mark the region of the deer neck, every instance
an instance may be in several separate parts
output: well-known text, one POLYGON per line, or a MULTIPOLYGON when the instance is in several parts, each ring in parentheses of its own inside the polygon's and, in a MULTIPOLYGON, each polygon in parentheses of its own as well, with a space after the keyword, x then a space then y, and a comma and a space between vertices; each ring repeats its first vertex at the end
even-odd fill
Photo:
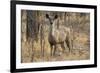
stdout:
POLYGON ((55 35, 56 27, 55 28, 55 24, 56 23, 52 24, 51 29, 51 34, 54 35, 55 35))

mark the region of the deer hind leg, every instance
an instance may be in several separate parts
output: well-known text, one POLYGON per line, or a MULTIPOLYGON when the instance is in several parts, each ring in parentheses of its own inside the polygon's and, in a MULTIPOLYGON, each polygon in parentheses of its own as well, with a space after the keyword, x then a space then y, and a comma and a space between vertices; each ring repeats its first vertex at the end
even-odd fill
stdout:
POLYGON ((62 50, 63 52, 64 53, 67 47, 66 46, 66 42, 65 41, 61 44, 61 48, 64 50, 62 50))
POLYGON ((71 39, 67 39, 66 42, 67 45, 69 49, 69 53, 71 53, 72 43, 71 44, 71 39))

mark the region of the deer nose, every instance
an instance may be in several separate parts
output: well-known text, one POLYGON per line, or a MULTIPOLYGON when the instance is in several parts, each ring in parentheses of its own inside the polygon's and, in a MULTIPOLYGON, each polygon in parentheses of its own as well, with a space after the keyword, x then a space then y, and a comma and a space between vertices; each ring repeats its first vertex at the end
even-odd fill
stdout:
POLYGON ((53 24, 52 21, 51 24, 53 24))

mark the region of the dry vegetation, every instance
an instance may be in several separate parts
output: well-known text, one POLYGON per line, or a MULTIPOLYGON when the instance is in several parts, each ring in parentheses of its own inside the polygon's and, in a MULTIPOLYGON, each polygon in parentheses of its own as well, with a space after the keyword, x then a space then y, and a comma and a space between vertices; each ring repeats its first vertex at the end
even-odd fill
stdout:
POLYGON ((85 60, 90 58, 90 14, 88 13, 84 13, 68 12, 57 12, 41 11, 36 11, 26 10, 22 10, 21 13, 21 60, 22 58, 21 62, 24 63, 35 62, 52 61, 62 61, 67 60, 65 61, 70 60, 85 60), (57 14, 59 17, 59 22, 58 20, 57 26, 62 25, 67 26, 65 27, 70 27, 73 32, 72 34, 73 38, 73 46, 72 53, 69 53, 67 48, 66 52, 62 52, 62 49, 60 45, 58 45, 56 52, 60 54, 61 55, 56 54, 55 56, 51 57, 50 54, 50 46, 48 41, 48 37, 49 27, 48 23, 45 17, 45 15, 46 13, 53 16, 53 15, 57 14), (43 49, 42 53, 41 50, 41 49, 43 49), (42 55, 43 53, 44 55, 44 56, 42 55))

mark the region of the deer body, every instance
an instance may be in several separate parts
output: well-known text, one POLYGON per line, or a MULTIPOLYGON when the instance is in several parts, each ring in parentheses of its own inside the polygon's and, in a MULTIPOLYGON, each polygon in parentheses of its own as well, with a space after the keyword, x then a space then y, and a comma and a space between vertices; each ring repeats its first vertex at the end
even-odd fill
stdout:
POLYGON ((70 34, 69 31, 71 30, 65 27, 61 27, 58 29, 54 29, 53 31, 53 28, 49 35, 49 42, 53 44, 61 43, 65 41, 66 40, 68 36, 66 36, 70 34), (66 31, 66 29, 67 29, 67 30, 66 31), (65 33, 66 33, 66 34, 65 35, 65 33))

